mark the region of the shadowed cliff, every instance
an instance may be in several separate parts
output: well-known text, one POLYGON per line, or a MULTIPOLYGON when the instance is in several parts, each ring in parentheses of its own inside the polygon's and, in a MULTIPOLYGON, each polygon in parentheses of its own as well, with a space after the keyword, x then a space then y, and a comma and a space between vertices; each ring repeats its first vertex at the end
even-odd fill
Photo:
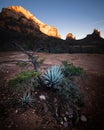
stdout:
POLYGON ((41 51, 53 53, 104 53, 104 40, 101 36, 99 31, 96 29, 95 28, 92 34, 88 34, 85 38, 78 40, 76 40, 75 36, 71 33, 67 34, 66 36, 66 40, 62 40, 58 31, 57 28, 48 25, 44 23, 39 20, 32 14, 21 6, 11 6, 7 8, 3 8, 0 14, 0 51, 5 51, 18 50, 11 44, 14 42, 15 42, 22 45, 25 49, 30 50, 34 50, 39 49, 39 51, 41 51))

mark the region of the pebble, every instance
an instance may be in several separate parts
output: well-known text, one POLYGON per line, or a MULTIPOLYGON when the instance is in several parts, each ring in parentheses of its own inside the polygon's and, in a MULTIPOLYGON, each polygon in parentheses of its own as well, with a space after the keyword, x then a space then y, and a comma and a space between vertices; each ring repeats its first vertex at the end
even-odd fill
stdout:
POLYGON ((87 119, 85 115, 82 115, 81 118, 82 123, 83 122, 87 122, 87 119))
POLYGON ((64 121, 67 121, 67 119, 68 118, 64 117, 64 121))
POLYGON ((16 115, 18 112, 18 110, 15 110, 16 115))
POLYGON ((37 92, 34 93, 37 94, 37 92))
POLYGON ((44 95, 40 95, 39 98, 42 100, 46 100, 46 97, 44 95))
POLYGON ((61 121, 60 124, 63 125, 63 121, 61 121))
POLYGON ((35 110, 33 110, 32 112, 34 115, 35 111, 35 110))

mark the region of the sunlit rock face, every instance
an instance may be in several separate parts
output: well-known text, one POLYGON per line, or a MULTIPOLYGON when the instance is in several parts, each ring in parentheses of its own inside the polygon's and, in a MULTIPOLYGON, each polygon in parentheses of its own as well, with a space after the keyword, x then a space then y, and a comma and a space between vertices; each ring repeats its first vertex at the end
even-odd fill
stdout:
POLYGON ((56 28, 52 26, 50 26, 44 23, 39 20, 31 13, 27 10, 20 6, 11 6, 7 8, 3 8, 1 13, 0 14, 0 27, 2 27, 14 30, 20 32, 34 33, 34 30, 38 30, 45 34, 49 36, 52 36, 60 38, 61 37, 57 29, 58 28, 56 28))
POLYGON ((70 40, 68 39, 72 40, 75 40, 76 39, 74 35, 72 33, 68 33, 66 36, 66 40, 70 40))

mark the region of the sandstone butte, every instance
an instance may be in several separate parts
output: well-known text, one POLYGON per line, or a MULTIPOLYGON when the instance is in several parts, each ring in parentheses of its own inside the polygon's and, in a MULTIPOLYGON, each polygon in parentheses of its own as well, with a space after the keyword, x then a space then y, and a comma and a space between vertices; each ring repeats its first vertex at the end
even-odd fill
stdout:
MULTIPOLYGON (((10 6, 6 8, 3 8, 0 14, 0 26, 5 27, 5 25, 7 26, 5 22, 6 17, 7 19, 10 20, 11 20, 11 19, 8 19, 8 18, 12 18, 12 19, 12 22, 14 19, 15 21, 22 20, 19 22, 22 22, 22 24, 27 25, 27 29, 26 31, 30 33, 32 33, 34 29, 38 29, 43 33, 49 36, 51 36, 61 38, 60 34, 59 33, 57 28, 53 26, 50 26, 42 22, 38 19, 31 13, 27 10, 25 9, 21 6, 10 6), (28 28, 30 25, 32 28, 33 29, 28 28)), ((8 25, 8 28, 11 29, 15 30, 16 31, 21 32, 21 28, 17 25, 16 26, 8 25)))
POLYGON ((68 33, 66 36, 66 40, 71 39, 75 40, 76 38, 72 33, 68 33))

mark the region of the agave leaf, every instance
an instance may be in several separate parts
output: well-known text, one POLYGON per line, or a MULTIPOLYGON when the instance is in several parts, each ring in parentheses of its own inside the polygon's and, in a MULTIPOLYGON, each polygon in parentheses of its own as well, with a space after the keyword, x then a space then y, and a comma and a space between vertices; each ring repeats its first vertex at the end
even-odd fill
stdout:
POLYGON ((43 77, 44 83, 50 87, 59 85, 62 81, 63 77, 62 71, 60 66, 52 66, 51 68, 46 71, 43 75, 43 77))

